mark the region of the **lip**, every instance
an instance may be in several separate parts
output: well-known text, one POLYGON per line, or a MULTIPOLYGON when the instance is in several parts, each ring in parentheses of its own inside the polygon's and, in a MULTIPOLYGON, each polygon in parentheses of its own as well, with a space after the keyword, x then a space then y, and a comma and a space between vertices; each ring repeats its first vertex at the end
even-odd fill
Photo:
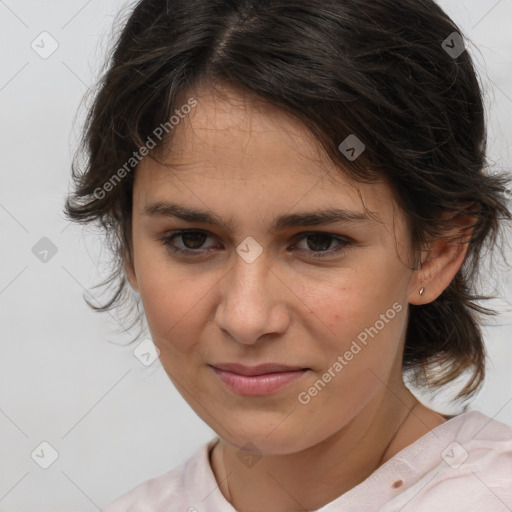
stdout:
POLYGON ((309 370, 308 368, 294 367, 273 363, 264 364, 252 367, 245 366, 237 363, 221 363, 214 365, 209 365, 220 379, 229 389, 238 394, 246 396, 264 396, 275 392, 299 379, 309 370))
POLYGON ((237 374, 248 376, 255 376, 273 373, 285 372, 303 370, 308 368, 297 366, 292 366, 276 363, 267 363, 254 366, 248 366, 237 363, 217 363, 210 365, 215 368, 237 374))

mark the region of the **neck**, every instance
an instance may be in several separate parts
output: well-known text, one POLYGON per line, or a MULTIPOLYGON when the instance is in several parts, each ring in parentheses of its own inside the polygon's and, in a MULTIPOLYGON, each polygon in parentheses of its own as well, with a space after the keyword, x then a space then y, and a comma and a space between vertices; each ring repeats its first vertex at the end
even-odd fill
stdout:
POLYGON ((385 396, 378 395, 354 418, 334 434, 317 444, 299 452, 282 455, 265 455, 254 465, 248 467, 243 464, 238 456, 239 448, 221 439, 212 451, 211 464, 221 491, 227 500, 240 512, 254 512, 264 510, 275 512, 289 512, 318 509, 340 496, 360 483, 402 448, 400 433, 406 426, 418 402, 402 383, 399 389, 393 391, 386 389, 385 396))

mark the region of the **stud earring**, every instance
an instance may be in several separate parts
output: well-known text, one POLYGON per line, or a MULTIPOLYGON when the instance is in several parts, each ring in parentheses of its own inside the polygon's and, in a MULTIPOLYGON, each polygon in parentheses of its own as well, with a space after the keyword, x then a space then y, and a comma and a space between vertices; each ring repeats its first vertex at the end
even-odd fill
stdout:
POLYGON ((423 287, 419 290, 419 294, 420 296, 423 295, 423 294, 425 290, 425 288, 423 287))

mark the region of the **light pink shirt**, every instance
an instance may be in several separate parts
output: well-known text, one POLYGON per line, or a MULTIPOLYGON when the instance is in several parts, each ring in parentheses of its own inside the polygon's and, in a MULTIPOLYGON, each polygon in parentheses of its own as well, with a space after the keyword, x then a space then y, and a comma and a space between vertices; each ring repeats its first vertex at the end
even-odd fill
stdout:
MULTIPOLYGON (((317 512, 512 512, 512 427, 492 419, 477 411, 470 411, 448 420, 404 449, 380 467, 365 480, 333 501, 320 508, 317 512)), ((209 451, 218 441, 217 437, 203 445, 187 462, 156 478, 146 481, 112 503, 104 512, 237 512, 220 492, 209 462, 209 451)))

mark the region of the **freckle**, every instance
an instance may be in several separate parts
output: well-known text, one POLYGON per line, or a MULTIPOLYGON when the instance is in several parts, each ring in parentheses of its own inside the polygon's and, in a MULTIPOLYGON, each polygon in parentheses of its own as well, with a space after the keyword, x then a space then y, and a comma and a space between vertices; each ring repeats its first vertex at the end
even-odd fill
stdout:
POLYGON ((401 487, 404 483, 403 479, 399 479, 393 482, 391 487, 395 489, 397 489, 401 487))

